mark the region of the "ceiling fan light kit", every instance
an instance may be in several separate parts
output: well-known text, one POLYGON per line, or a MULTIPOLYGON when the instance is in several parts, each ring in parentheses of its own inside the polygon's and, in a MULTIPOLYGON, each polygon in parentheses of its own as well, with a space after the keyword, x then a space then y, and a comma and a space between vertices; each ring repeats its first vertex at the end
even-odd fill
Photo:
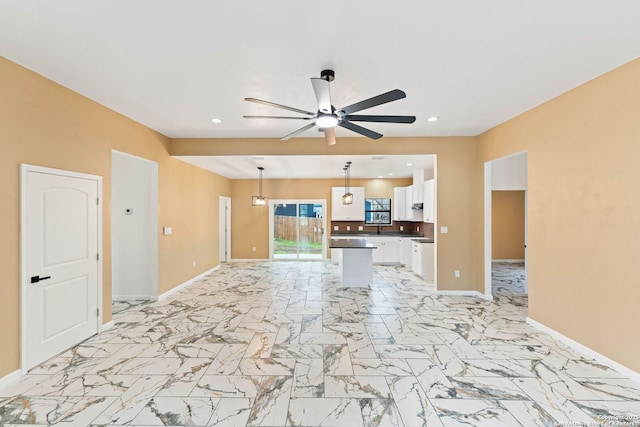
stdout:
POLYGON ((381 138, 383 135, 379 133, 358 125, 352 122, 400 123, 409 124, 415 122, 416 116, 365 115, 353 115, 353 113, 367 109, 390 102, 405 98, 406 93, 398 89, 393 90, 339 109, 335 108, 331 103, 330 82, 334 80, 335 74, 333 70, 322 70, 320 78, 310 78, 319 108, 315 113, 255 98, 245 98, 246 101, 257 103, 298 113, 304 116, 243 116, 249 119, 262 119, 266 118, 279 119, 307 120, 312 122, 303 127, 281 138, 281 140, 287 140, 300 134, 316 126, 324 132, 327 145, 334 145, 336 141, 334 127, 339 126, 374 140, 381 138))

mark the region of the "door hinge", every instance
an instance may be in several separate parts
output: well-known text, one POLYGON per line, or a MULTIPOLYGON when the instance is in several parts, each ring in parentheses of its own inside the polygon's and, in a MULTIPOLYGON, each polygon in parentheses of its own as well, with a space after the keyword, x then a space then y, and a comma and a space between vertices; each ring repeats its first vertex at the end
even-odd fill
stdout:
POLYGON ((98 307, 96 310, 96 315, 98 318, 100 314, 100 310, 98 307))
POLYGON ((99 198, 96 198, 96 204, 99 205, 99 198))
POLYGON ((97 253, 96 256, 96 260, 100 261, 98 260, 100 260, 99 253, 97 253))

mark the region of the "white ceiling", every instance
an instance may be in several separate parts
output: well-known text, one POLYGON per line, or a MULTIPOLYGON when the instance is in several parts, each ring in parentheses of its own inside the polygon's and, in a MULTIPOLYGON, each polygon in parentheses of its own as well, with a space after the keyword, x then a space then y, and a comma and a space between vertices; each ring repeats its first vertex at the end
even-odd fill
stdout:
MULTIPOLYGON (((483 0, 437 0, 316 2, 277 0, 259 2, 195 0, 97 0, 0 0, 0 51, 1 55, 170 137, 283 137, 307 122, 243 119, 243 115, 290 115, 285 111, 243 101, 244 97, 254 97, 315 112, 316 103, 310 80, 326 68, 334 69, 337 77, 331 85, 333 104, 338 108, 399 87, 407 93, 407 98, 367 110, 362 114, 417 115, 415 124, 367 124, 370 128, 387 136, 474 136, 570 89, 640 56, 640 0, 483 0), (433 114, 441 118, 432 124, 425 119, 433 114), (213 116, 223 118, 222 124, 212 124, 213 116)), ((336 133, 339 139, 358 135, 339 127, 336 133)), ((302 137, 323 137, 317 131, 309 129, 302 137)))

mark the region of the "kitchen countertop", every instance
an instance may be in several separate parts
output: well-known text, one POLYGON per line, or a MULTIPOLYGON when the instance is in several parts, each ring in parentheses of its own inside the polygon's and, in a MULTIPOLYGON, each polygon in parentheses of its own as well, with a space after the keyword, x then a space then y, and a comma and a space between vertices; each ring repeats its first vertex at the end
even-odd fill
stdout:
POLYGON ((378 247, 368 242, 364 239, 331 239, 329 247, 331 248, 348 249, 375 249, 378 247))
POLYGON ((415 238, 410 240, 420 243, 434 243, 434 239, 422 238, 415 238))

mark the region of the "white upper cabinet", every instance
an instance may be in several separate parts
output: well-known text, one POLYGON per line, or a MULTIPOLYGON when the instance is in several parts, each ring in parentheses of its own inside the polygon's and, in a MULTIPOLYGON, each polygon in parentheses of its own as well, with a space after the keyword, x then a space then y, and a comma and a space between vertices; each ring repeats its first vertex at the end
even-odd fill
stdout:
POLYGON ((393 212, 393 221, 406 221, 406 212, 407 208, 406 201, 406 187, 394 187, 393 212))
POLYGON ((425 179, 425 171, 422 169, 418 169, 413 171, 413 204, 419 203, 423 203, 423 183, 425 179))
POLYGON ((331 221, 365 221, 365 194, 364 187, 350 187, 349 190, 353 195, 353 203, 349 205, 342 205, 342 197, 345 193, 345 187, 332 187, 332 194, 331 221))
POLYGON ((431 179, 424 181, 423 186, 423 222, 430 223, 435 223, 435 179, 431 179))

